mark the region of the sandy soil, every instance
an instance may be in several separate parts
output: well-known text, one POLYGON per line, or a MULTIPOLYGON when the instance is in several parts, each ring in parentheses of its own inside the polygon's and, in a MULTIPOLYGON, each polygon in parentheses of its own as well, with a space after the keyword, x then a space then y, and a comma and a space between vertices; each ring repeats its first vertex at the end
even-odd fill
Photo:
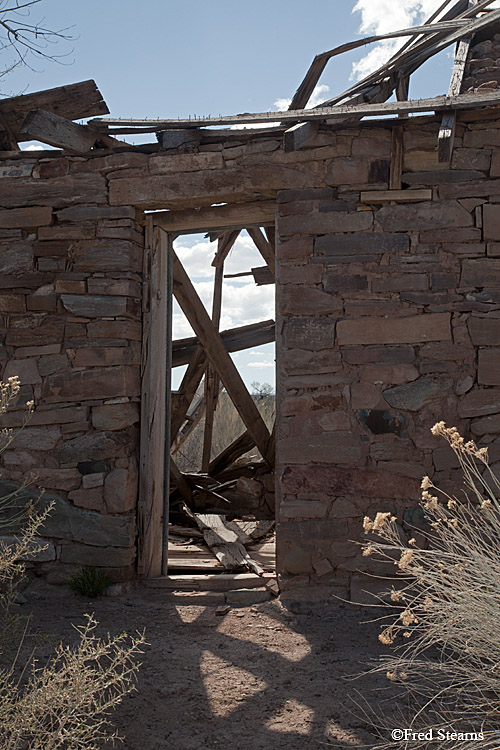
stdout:
POLYGON ((185 603, 185 598, 139 586, 119 597, 90 600, 77 597, 65 587, 51 587, 38 582, 24 592, 23 614, 32 611, 36 628, 49 636, 49 643, 60 638, 75 640, 71 623, 82 624, 84 612, 95 612, 101 633, 146 630, 149 645, 145 648, 137 692, 126 698, 113 717, 128 750, 201 750, 212 748, 247 750, 311 750, 327 748, 359 748, 371 744, 373 737, 356 703, 360 694, 374 706, 374 688, 387 686, 387 681, 369 674, 352 681, 382 649, 377 639, 379 624, 361 624, 374 614, 369 610, 337 602, 308 604, 294 601, 284 606, 279 599, 245 608, 232 608, 225 616, 217 616, 215 606, 185 603))

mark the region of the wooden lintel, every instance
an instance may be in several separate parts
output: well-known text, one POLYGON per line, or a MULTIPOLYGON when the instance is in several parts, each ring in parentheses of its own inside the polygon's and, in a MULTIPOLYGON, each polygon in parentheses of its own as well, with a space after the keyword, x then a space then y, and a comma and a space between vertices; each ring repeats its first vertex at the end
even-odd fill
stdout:
POLYGON ((174 251, 173 261, 174 295, 200 341, 208 358, 219 376, 244 423, 254 439, 263 457, 272 465, 274 460, 273 456, 268 455, 269 432, 257 408, 228 352, 220 335, 193 286, 178 257, 174 251))
POLYGON ((432 189, 395 189, 393 190, 377 190, 361 192, 361 202, 374 204, 392 202, 400 202, 404 203, 428 201, 432 200, 432 189))
POLYGON ((319 122, 314 121, 310 122, 300 123, 286 130, 283 135, 283 147, 285 152, 292 152, 309 145, 312 140, 316 137, 319 129, 319 122))
POLYGON ((167 231, 174 231, 179 234, 214 229, 226 230, 237 229, 248 226, 272 225, 275 221, 276 205, 274 201, 253 201, 255 202, 228 204, 217 206, 211 206, 195 209, 188 209, 156 212, 152 214, 154 223, 167 231))

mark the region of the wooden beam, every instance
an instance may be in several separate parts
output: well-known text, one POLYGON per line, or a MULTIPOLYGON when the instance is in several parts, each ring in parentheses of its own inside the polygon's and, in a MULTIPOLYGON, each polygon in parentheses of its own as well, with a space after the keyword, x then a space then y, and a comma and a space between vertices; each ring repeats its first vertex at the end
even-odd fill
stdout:
MULTIPOLYGON (((73 120, 107 114, 109 110, 94 80, 89 80, 74 84, 0 100, 0 118, 4 120, 13 133, 16 134, 28 113, 33 110, 40 109, 57 114, 69 120, 73 120)), ((29 140, 30 138, 19 136, 19 140, 29 140)))
POLYGON ((200 395, 196 402, 192 402, 185 417, 185 421, 177 433, 175 440, 172 444, 171 449, 172 456, 176 454, 199 423, 205 413, 206 407, 205 399, 203 395, 200 395))
MULTIPOLYGON (((233 352, 255 347, 264 344, 273 342, 275 339, 275 323, 273 319, 232 329, 221 332, 221 337, 228 352, 233 352)), ((173 366, 185 365, 190 363, 199 345, 199 341, 197 337, 189 337, 191 338, 180 339, 173 342, 173 366)), ((181 384, 179 392, 186 388, 181 384)), ((185 376, 186 380, 187 372, 185 376)))
POLYGON ((402 126, 395 126, 392 130, 392 138, 391 153, 390 172, 389 189, 398 191, 401 190, 402 186, 403 157, 404 155, 404 132, 402 126))
POLYGON ((163 150, 176 149, 199 144, 201 140, 201 134, 197 131, 186 129, 180 129, 178 130, 163 131, 156 133, 157 140, 163 150))
POLYGON ((265 266, 256 267, 251 269, 251 273, 253 276, 255 283, 259 286, 264 285, 275 284, 275 278, 270 269, 267 265, 265 266))
POLYGON ((299 123, 286 130, 283 135, 283 147, 285 152, 293 152, 310 144, 318 134, 319 126, 319 122, 308 122, 306 123, 299 123))
MULTIPOLYGON (((277 120, 285 122, 323 120, 337 116, 370 117, 434 111, 438 112, 456 109, 478 109, 500 103, 500 91, 491 91, 467 94, 451 97, 443 95, 437 97, 399 102, 387 102, 368 104, 324 106, 318 108, 247 114, 199 118, 196 122, 201 126, 213 126, 252 123, 264 123, 277 120)), ((104 124, 116 127, 115 133, 119 133, 120 123, 141 125, 145 131, 154 132, 160 129, 167 129, 181 125, 188 127, 193 122, 189 120, 164 120, 155 122, 139 120, 112 120, 105 119, 91 121, 91 125, 104 124)), ((500 10, 497 16, 500 20, 500 10)))
POLYGON ((181 496, 189 507, 192 507, 193 503, 193 497, 191 489, 184 476, 171 456, 170 459, 170 475, 173 482, 177 488, 181 496))
POLYGON ((227 447, 212 460, 208 468, 208 475, 216 477, 218 473, 223 471, 243 455, 255 447, 255 441, 247 429, 227 447))
POLYGON ((77 124, 68 119, 44 110, 39 109, 28 112, 17 134, 25 140, 37 140, 55 147, 78 153, 88 152, 99 141, 110 147, 118 145, 123 147, 124 143, 92 129, 87 126, 77 124))
POLYGON ((260 228, 247 228, 248 233, 267 265, 274 279, 275 277, 275 273, 276 261, 274 249, 263 234, 260 228))
POLYGON ((167 231, 174 231, 179 234, 214 229, 221 230, 240 229, 245 226, 261 226, 274 224, 277 204, 273 201, 256 201, 254 202, 230 204, 193 209, 177 210, 156 212, 152 214, 154 223, 167 231))
POLYGON ((264 459, 272 461, 272 457, 268 456, 268 445, 270 436, 266 426, 254 402, 229 354, 219 333, 214 326, 204 306, 196 292, 177 255, 174 252, 174 295, 205 350, 207 356, 218 373, 220 378, 244 423, 252 435, 264 459))

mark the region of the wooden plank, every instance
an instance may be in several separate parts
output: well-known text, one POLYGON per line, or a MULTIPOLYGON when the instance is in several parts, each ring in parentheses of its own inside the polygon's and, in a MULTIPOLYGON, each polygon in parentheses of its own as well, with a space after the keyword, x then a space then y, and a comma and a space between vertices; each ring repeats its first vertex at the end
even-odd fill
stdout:
POLYGON ((144 327, 142 366, 140 473, 138 515, 138 575, 147 577, 158 576, 162 569, 162 530, 164 487, 164 460, 167 375, 165 365, 167 326, 167 296, 164 292, 168 285, 167 253, 162 252, 162 240, 159 229, 154 229, 150 220, 147 225, 144 270, 145 283, 149 292, 145 295, 146 307, 143 313, 144 327))
POLYGON ((389 189, 397 191, 401 190, 402 184, 403 159, 404 155, 404 132, 402 126, 395 126, 392 130, 392 138, 391 153, 390 172, 389 189))
POLYGON ((253 276, 255 282, 258 286, 263 285, 275 284, 275 279, 269 267, 267 266, 256 267, 251 269, 251 273, 253 276))
POLYGON ((178 130, 162 131, 157 133, 157 140, 163 150, 176 149, 186 146, 192 146, 200 143, 201 139, 201 135, 199 132, 187 129, 180 129, 178 130))
POLYGON ((109 147, 125 145, 124 143, 92 129, 87 126, 77 124, 68 119, 44 110, 38 109, 28 113, 18 132, 18 136, 26 140, 37 140, 55 147, 78 153, 88 152, 98 141, 109 147))
MULTIPOLYGON (((4 119, 11 131, 16 135, 29 111, 40 109, 57 114, 69 120, 73 120, 107 114, 109 110, 94 80, 89 80, 78 83, 0 100, 0 118, 4 119)), ((18 140, 30 140, 24 136, 19 136, 18 140)))
POLYGON ((259 575, 264 573, 263 568, 254 561, 250 556, 244 546, 239 540, 238 534, 227 526, 226 522, 220 515, 214 514, 205 514, 195 513, 194 516, 197 523, 204 536, 205 541, 217 558, 227 570, 236 570, 242 567, 249 568, 259 575))
POLYGON ((432 189, 408 189, 404 190, 370 191, 361 192, 361 203, 374 203, 372 204, 391 202, 401 202, 405 203, 414 202, 428 201, 432 200, 432 189))
POLYGON ((228 591, 242 589, 263 587, 262 585, 275 579, 274 574, 264 572, 261 577, 253 573, 243 573, 235 574, 225 573, 193 575, 171 575, 148 580, 143 583, 151 588, 178 589, 183 590, 218 591, 228 591))
MULTIPOLYGON (((312 109, 305 109, 233 115, 222 117, 205 117, 197 120, 200 126, 208 126, 229 125, 249 123, 265 123, 270 121, 279 120, 285 122, 323 120, 337 116, 369 117, 433 111, 437 112, 458 109, 478 109, 500 103, 500 92, 496 91, 460 94, 454 98, 443 95, 437 97, 399 102, 387 102, 368 104, 324 106, 312 109)), ((92 120, 92 124, 103 123, 119 127, 120 121, 127 124, 134 123, 151 123, 147 127, 150 132, 155 132, 161 128, 167 129, 180 124, 187 127, 191 121, 187 120, 164 120, 155 122, 136 120, 103 120, 92 120)), ((500 19, 500 10, 497 17, 500 19)))
POLYGON ((254 228, 248 227, 247 231, 252 240, 269 268, 269 269, 274 279, 275 277, 276 259, 274 250, 262 232, 260 228, 254 228))
POLYGON ((265 460, 272 460, 268 453, 269 432, 257 408, 227 350, 219 333, 215 328, 204 306, 196 292, 179 259, 174 252, 173 272, 174 276, 174 295, 205 350, 207 356, 218 373, 220 378, 243 421, 255 440, 256 444, 265 460))
POLYGON ((262 226, 268 224, 274 224, 276 211, 276 201, 257 201, 256 202, 229 204, 218 206, 211 206, 202 208, 156 212, 152 214, 155 225, 161 227, 167 231, 174 231, 178 234, 215 229, 221 230, 236 229, 246 226, 262 226))
POLYGON ((286 130, 283 135, 283 148, 285 152, 293 152, 310 144, 318 134, 319 128, 319 122, 308 122, 306 123, 299 123, 286 130))
POLYGON ((240 457, 255 447, 255 441, 247 429, 217 456, 211 461, 208 470, 208 475, 216 477, 218 473, 224 470, 240 457))
MULTIPOLYGON (((227 330, 220 333, 221 337, 228 352, 233 352, 255 347, 268 343, 272 343, 275 339, 275 324, 274 320, 267 320, 261 322, 227 330)), ((190 363, 199 345, 199 341, 197 337, 189 337, 191 338, 180 339, 173 342, 173 366, 185 365, 190 363)), ((185 390, 185 385, 180 385, 179 394, 185 390)))

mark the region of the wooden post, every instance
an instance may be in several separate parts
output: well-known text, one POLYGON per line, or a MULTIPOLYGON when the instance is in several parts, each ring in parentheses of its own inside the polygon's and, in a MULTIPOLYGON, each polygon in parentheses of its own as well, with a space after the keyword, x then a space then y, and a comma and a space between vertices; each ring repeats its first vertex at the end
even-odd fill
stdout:
MULTIPOLYGON (((217 403, 219 390, 219 381, 217 373, 210 363, 207 366, 205 377, 205 402, 206 403, 204 437, 201 468, 202 472, 208 473, 211 456, 211 452, 215 411, 217 403)), ((216 267, 214 283, 214 287, 212 311, 212 320, 214 327, 219 328, 221 314, 223 277, 224 262, 222 261, 216 267)), ((220 246, 221 240, 218 241, 220 246)))
POLYGON ((163 520, 162 543, 162 576, 168 576, 168 541, 170 482, 171 457, 170 453, 171 407, 172 342, 173 287, 173 237, 160 229, 160 250, 162 257, 162 262, 166 267, 166 288, 159 292, 166 296, 165 357, 165 401, 163 455, 163 520))
POLYGON ((178 257, 174 252, 173 276, 174 280, 174 295, 204 348, 207 356, 216 370, 229 395, 247 428, 253 437, 258 448, 264 458, 272 464, 273 456, 268 455, 269 432, 257 408, 227 350, 219 333, 214 326, 203 304, 197 294, 178 257))
POLYGON ((403 156, 404 152, 403 137, 403 130, 402 126, 394 126, 392 130, 392 139, 389 190, 401 190, 402 184, 403 156))

